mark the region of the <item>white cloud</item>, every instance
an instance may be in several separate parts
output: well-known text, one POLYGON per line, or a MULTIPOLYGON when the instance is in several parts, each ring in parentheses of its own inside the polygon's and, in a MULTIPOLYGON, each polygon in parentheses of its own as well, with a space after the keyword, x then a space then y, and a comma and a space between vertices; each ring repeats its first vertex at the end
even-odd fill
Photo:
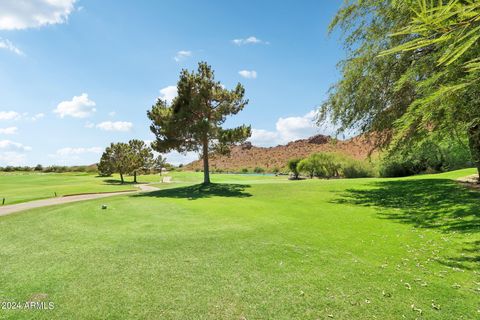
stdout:
POLYGON ((34 115, 31 116, 30 117, 28 112, 24 112, 26 113, 23 113, 21 118, 26 120, 35 122, 36 121, 45 117, 45 114, 43 113, 38 113, 34 115))
POLYGON ((44 117, 46 115, 43 113, 38 113, 32 116, 30 116, 28 112, 25 112, 21 114, 15 111, 0 111, 0 120, 21 120, 32 121, 36 121, 44 117))
POLYGON ((307 138, 319 133, 327 135, 335 135, 335 129, 333 125, 325 125, 321 127, 316 126, 314 119, 316 114, 313 110, 302 116, 279 118, 276 123, 275 131, 271 131, 260 129, 252 129, 252 135, 249 140, 253 145, 266 147, 273 146, 280 144, 285 144, 291 141, 307 138))
POLYGON ((12 140, 0 140, 0 150, 5 151, 16 151, 14 152, 21 151, 30 151, 32 148, 28 146, 26 146, 20 143, 11 141, 12 140))
POLYGON ((58 114, 62 118, 66 116, 69 116, 77 118, 84 118, 89 116, 96 111, 95 107, 96 103, 88 98, 88 94, 84 93, 79 96, 73 96, 72 100, 60 102, 56 108, 52 111, 58 114))
POLYGON ((96 127, 102 130, 107 131, 119 131, 126 132, 131 130, 133 126, 134 125, 130 122, 122 121, 111 122, 113 121, 105 121, 96 125, 96 127))
POLYGON ((82 147, 74 148, 70 147, 66 147, 64 148, 58 149, 55 154, 56 155, 62 157, 73 156, 77 156, 83 154, 90 153, 97 154, 101 154, 104 149, 105 148, 98 147, 94 147, 86 148, 82 147))
POLYGON ((179 62, 187 58, 192 56, 192 52, 190 51, 184 50, 180 50, 182 51, 178 51, 174 57, 174 60, 177 62, 179 62))
POLYGON ((0 38, 0 49, 5 49, 14 53, 20 56, 24 56, 25 55, 23 51, 22 51, 17 47, 10 41, 8 39, 4 39, 0 38))
POLYGON ((8 151, 10 152, 0 152, 0 165, 14 166, 23 165, 26 163, 26 155, 22 153, 8 151))
POLYGON ((26 146, 21 143, 16 142, 9 140, 0 140, 0 165, 21 165, 25 164, 26 160, 26 156, 24 153, 31 150, 33 148, 26 146))
POLYGON ((269 42, 265 41, 262 40, 254 36, 252 36, 245 38, 241 38, 232 40, 232 43, 239 46, 251 44, 269 44, 269 42))
POLYGON ((279 137, 277 132, 270 131, 262 129, 252 129, 252 134, 250 138, 249 139, 254 145, 259 146, 274 146, 278 144, 279 144, 279 137))
POLYGON ((166 159, 167 163, 178 166, 178 165, 183 164, 187 164, 191 162, 199 159, 199 157, 198 153, 194 152, 188 152, 184 154, 180 153, 176 151, 172 151, 164 155, 166 159))
MULTIPOLYGON (((199 159, 199 154, 196 152, 192 152, 180 153, 176 151, 171 151, 169 152, 161 155, 166 158, 167 163, 169 163, 173 165, 186 164, 199 159)), ((146 144, 151 147, 152 140, 144 140, 145 144, 146 144)), ((155 151, 153 151, 155 157, 156 157, 160 154, 159 153, 155 151)))
POLYGON ((257 72, 254 70, 248 71, 250 70, 242 70, 238 72, 240 76, 241 76, 248 79, 253 79, 257 78, 257 72))
POLYGON ((112 111, 107 114, 111 117, 114 117, 116 114, 116 112, 114 111, 112 111))
POLYGON ((94 128, 95 126, 95 124, 91 122, 87 121, 84 126, 86 128, 94 128))
POLYGON ((166 87, 161 89, 160 92, 160 97, 158 97, 162 100, 166 100, 168 104, 172 103, 173 99, 177 96, 177 87, 175 86, 168 86, 166 87))
POLYGON ((0 120, 16 120, 20 118, 20 114, 18 112, 12 111, 0 111, 0 120))
POLYGON ((38 113, 36 114, 30 118, 31 119, 29 120, 36 121, 45 117, 45 114, 43 113, 38 113))
POLYGON ((66 147, 59 149, 53 154, 47 155, 51 158, 55 159, 60 162, 64 165, 73 165, 81 163, 91 163, 98 162, 99 155, 103 152, 104 148, 98 147, 66 147))
POLYGON ((310 111, 310 112, 300 117, 295 117, 279 118, 276 124, 276 129, 279 134, 281 139, 285 142, 305 138, 314 134, 319 129, 315 124, 314 119, 315 115, 315 111, 310 111))
POLYGON ((16 134, 18 130, 18 128, 16 127, 9 127, 5 128, 0 128, 0 134, 11 135, 16 134))
POLYGON ((74 11, 74 7, 76 0, 2 0, 0 3, 0 30, 9 30, 33 28, 48 25, 65 23, 67 20, 69 15, 74 11))

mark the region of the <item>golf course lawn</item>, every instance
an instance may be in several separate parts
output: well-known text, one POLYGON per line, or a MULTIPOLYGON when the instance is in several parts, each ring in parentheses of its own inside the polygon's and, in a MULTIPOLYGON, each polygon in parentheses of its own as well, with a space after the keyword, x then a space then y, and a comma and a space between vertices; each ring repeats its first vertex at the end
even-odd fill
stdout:
MULTIPOLYGON (((4 172, 0 174, 0 206, 4 197, 6 205, 53 197, 69 195, 83 193, 112 192, 130 190, 137 190, 132 181, 133 177, 125 176, 125 184, 120 184, 120 179, 118 173, 110 177, 99 177, 94 174, 84 173, 46 173, 24 172, 16 172, 6 173, 4 172)), ((138 183, 150 183, 160 188, 167 188, 195 183, 201 181, 203 173, 199 172, 172 172, 167 174, 172 177, 173 184, 160 184, 161 178, 158 174, 146 175, 138 175, 138 183)), ((225 182, 246 180, 247 181, 252 181, 252 175, 232 175, 222 174, 217 176, 219 181, 225 182)), ((255 176, 255 180, 263 181, 267 179, 271 181, 279 178, 266 175, 255 176)))
POLYGON ((5 197, 6 205, 46 198, 55 197, 55 193, 59 196, 82 193, 99 192, 109 192, 125 190, 134 190, 135 188, 130 184, 120 185, 118 181, 110 177, 108 178, 97 177, 93 174, 83 173, 43 173, 21 172, 6 173, 4 172, 0 174, 0 202, 5 197))
POLYGON ((469 169, 449 173, 396 179, 361 179, 288 181, 284 177, 225 175, 212 175, 213 185, 205 189, 192 183, 201 181, 201 173, 179 173, 175 178, 182 182, 151 193, 118 196, 97 200, 36 209, 0 217, 0 301, 45 301, 54 303, 54 310, 0 310, 0 318, 15 319, 403 319, 479 319, 480 313, 480 193, 457 185, 452 179, 471 174, 475 171, 469 169), (109 208, 102 211, 101 204, 106 204, 109 208))

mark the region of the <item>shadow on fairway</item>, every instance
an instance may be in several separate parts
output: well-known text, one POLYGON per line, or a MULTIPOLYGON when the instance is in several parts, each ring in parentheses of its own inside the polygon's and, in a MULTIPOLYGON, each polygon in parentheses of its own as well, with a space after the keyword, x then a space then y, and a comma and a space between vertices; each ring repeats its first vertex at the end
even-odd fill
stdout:
POLYGON ((251 194, 245 191, 245 189, 250 187, 250 185, 240 184, 218 184, 214 183, 209 185, 198 184, 189 186, 172 188, 146 193, 142 193, 137 195, 132 195, 135 197, 149 197, 172 198, 183 198, 191 200, 195 200, 200 198, 221 197, 230 197, 243 198, 252 196, 251 194))
MULTIPOLYGON (((349 189, 334 202, 339 203, 367 206, 374 206, 384 210, 377 212, 380 218, 387 219, 421 228, 433 228, 445 233, 480 233, 480 192, 467 189, 448 179, 424 179, 420 180, 409 180, 381 181, 366 186, 374 188, 356 189, 349 189)), ((468 268, 464 263, 476 263, 476 268, 480 270, 480 241, 466 243, 460 257, 451 258, 447 261, 439 261, 448 265, 468 268)))
MULTIPOLYGON (((106 179, 104 180, 104 184, 111 185, 136 185, 144 183, 148 183, 147 182, 137 181, 136 183, 132 181, 128 180, 125 180, 123 184, 122 184, 120 179, 115 179, 111 178, 113 179, 106 179)), ((96 176, 96 178, 103 178, 105 177, 96 176)))

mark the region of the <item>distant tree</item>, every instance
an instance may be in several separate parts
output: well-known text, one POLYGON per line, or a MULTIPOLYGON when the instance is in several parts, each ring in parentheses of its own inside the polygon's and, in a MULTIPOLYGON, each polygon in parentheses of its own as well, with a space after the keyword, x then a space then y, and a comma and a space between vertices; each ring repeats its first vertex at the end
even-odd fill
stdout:
POLYGON ((333 156, 329 154, 323 153, 316 153, 300 161, 298 165, 298 170, 307 174, 311 178, 315 177, 324 178, 329 178, 338 175, 338 169, 341 167, 340 162, 336 162, 333 156))
POLYGON ((301 172, 305 173, 312 179, 315 175, 316 169, 317 169, 314 162, 313 162, 311 158, 305 158, 298 163, 298 171, 301 172))
POLYGON ((122 185, 124 182, 124 174, 126 174, 133 171, 132 153, 130 145, 126 143, 112 143, 109 147, 108 146, 102 155, 102 158, 109 164, 109 168, 114 172, 119 173, 122 185))
POLYGON ((344 161, 345 160, 335 154, 323 153, 315 153, 306 158, 302 160, 298 163, 298 171, 302 172, 307 173, 310 178, 312 178, 315 176, 321 178, 327 178, 336 177, 340 176, 340 170, 344 161))
POLYGON ((293 174, 295 180, 299 178, 299 173, 298 166, 299 162, 303 159, 297 158, 289 160, 287 165, 292 174, 293 174))
POLYGON ((34 169, 34 171, 43 171, 43 166, 41 164, 37 164, 34 169))
POLYGON ((153 161, 152 169, 158 172, 161 172, 163 168, 171 167, 170 165, 166 163, 166 158, 165 158, 160 155, 158 155, 153 161))
POLYGON ((137 173, 143 171, 149 170, 152 167, 154 159, 152 150, 143 140, 133 139, 128 142, 130 149, 130 159, 132 171, 134 178, 134 183, 137 183, 137 173))
POLYGON ((114 170, 113 171, 113 166, 111 162, 111 154, 112 153, 108 152, 107 153, 108 147, 102 155, 100 160, 98 164, 98 172, 100 176, 105 177, 111 176, 114 170))
MULTIPOLYGON (((338 177, 340 176, 340 170, 342 166, 343 159, 334 154, 322 153, 318 153, 313 155, 318 163, 318 165, 322 170, 322 176, 327 178, 338 177)), ((321 172, 320 170, 317 172, 321 172)))
POLYGON ((173 150, 180 152, 195 151, 200 152, 203 159, 204 184, 210 184, 209 169, 209 153, 229 154, 231 145, 244 142, 251 134, 251 127, 243 125, 229 130, 221 127, 228 115, 235 115, 245 107, 248 101, 244 99, 245 90, 241 84, 237 84, 236 88, 232 90, 225 89, 219 82, 214 80, 214 72, 207 63, 201 62, 198 66, 198 72, 190 72, 186 70, 182 70, 177 86, 178 95, 169 106, 166 101, 159 99, 155 105, 147 113, 148 117, 152 122, 150 128, 157 138, 152 144, 152 148, 160 153, 164 153, 173 150))

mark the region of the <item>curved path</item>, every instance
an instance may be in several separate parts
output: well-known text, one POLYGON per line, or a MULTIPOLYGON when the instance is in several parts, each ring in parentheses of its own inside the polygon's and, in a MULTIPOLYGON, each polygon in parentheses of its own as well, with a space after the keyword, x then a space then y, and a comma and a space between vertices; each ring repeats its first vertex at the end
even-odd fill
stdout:
POLYGON ((21 211, 34 208, 49 206, 60 204, 82 201, 87 200, 103 198, 118 195, 122 195, 135 193, 142 192, 147 192, 159 190, 159 188, 143 184, 137 186, 140 190, 126 191, 120 192, 98 193, 87 194, 67 196, 37 200, 12 205, 0 206, 0 216, 2 216, 21 211))

